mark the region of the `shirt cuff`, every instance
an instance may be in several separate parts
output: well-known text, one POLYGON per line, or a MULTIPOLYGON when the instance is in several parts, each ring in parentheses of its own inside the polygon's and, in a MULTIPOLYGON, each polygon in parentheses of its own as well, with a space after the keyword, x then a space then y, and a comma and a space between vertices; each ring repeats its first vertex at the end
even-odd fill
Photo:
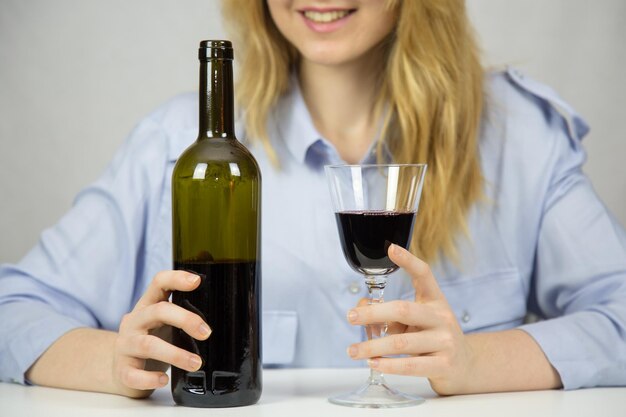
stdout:
POLYGON ((3 337, 3 346, 0 346, 0 366, 2 370, 2 379, 7 379, 12 382, 23 384, 29 384, 25 377, 25 373, 42 354, 57 340, 63 335, 71 330, 81 327, 88 327, 83 323, 70 317, 58 314, 47 305, 39 302, 13 302, 0 306, 0 316, 5 318, 0 326, 3 337))
POLYGON ((600 370, 606 366, 610 366, 610 352, 607 357, 607 346, 612 344, 610 337, 606 337, 607 333, 598 322, 598 316, 592 313, 580 312, 556 318, 525 325, 518 327, 533 337, 543 351, 548 360, 560 375, 563 388, 567 390, 596 386, 599 382, 598 377, 600 370))

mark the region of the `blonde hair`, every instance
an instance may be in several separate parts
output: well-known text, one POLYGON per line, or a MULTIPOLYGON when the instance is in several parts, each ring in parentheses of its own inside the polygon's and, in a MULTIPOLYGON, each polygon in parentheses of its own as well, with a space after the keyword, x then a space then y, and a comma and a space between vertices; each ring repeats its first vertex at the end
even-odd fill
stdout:
MULTIPOLYGON (((385 44, 390 46, 385 55, 387 62, 382 73, 377 108, 389 108, 378 148, 378 159, 382 159, 383 142, 389 147, 395 163, 428 163, 428 171, 412 240, 411 251, 428 262, 434 262, 442 253, 456 260, 455 238, 458 232, 467 232, 466 216, 469 209, 481 196, 483 183, 478 152, 478 136, 483 105, 483 71, 474 34, 466 13, 464 0, 388 0, 389 7, 397 8, 397 27, 385 44)), ((290 74, 298 62, 298 52, 280 33, 273 22, 265 1, 223 0, 223 12, 233 31, 238 61, 237 103, 244 109, 247 136, 260 140, 273 161, 278 163, 266 131, 267 118, 280 97, 288 91, 290 74)))

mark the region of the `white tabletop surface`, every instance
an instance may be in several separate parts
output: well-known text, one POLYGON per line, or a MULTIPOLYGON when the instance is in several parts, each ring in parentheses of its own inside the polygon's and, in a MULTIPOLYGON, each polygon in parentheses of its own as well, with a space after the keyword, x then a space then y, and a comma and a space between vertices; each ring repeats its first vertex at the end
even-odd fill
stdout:
POLYGON ((626 388, 609 388, 568 391, 544 391, 441 397, 437 397, 424 379, 388 376, 388 381, 393 387, 425 397, 426 403, 413 407, 381 410, 348 408, 330 404, 327 400, 328 396, 351 390, 363 383, 367 375, 367 369, 295 369, 291 370, 265 370, 263 375, 264 383, 263 394, 259 403, 248 407, 221 409, 198 409, 175 406, 168 387, 156 391, 148 400, 134 400, 112 395, 78 392, 40 387, 26 387, 14 384, 0 383, 0 417, 23 416, 34 417, 144 416, 154 417, 163 416, 254 416, 289 417, 312 416, 319 417, 342 416, 462 416, 501 417, 530 416, 549 417, 553 416, 576 417, 626 417, 626 388))

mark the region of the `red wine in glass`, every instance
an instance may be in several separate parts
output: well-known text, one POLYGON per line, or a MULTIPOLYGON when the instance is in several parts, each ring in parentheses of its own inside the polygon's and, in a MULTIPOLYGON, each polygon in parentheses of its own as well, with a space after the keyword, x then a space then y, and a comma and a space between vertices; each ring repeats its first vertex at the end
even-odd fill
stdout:
POLYGON ((389 259, 387 252, 389 247, 392 243, 408 249, 416 212, 379 211, 373 210, 371 211, 347 211, 337 212, 336 216, 342 248, 349 265, 356 271, 365 275, 385 275, 395 271, 399 268, 389 259))

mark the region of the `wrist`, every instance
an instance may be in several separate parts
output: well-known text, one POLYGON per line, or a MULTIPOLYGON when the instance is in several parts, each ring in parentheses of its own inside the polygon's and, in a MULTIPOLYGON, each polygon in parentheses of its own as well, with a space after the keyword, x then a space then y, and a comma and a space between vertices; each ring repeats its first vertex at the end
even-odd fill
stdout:
POLYGON ((429 381, 433 390, 440 395, 452 395, 476 393, 480 391, 479 380, 480 369, 479 362, 479 347, 475 345, 477 341, 469 335, 462 334, 457 345, 456 354, 450 357, 451 361, 454 362, 453 368, 454 372, 439 378, 430 378, 429 381))

